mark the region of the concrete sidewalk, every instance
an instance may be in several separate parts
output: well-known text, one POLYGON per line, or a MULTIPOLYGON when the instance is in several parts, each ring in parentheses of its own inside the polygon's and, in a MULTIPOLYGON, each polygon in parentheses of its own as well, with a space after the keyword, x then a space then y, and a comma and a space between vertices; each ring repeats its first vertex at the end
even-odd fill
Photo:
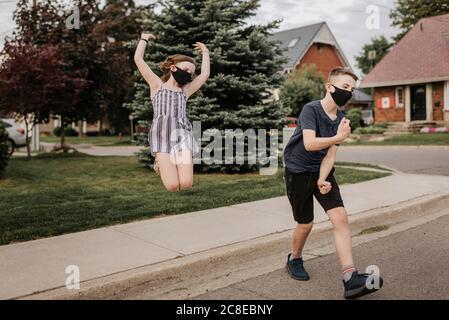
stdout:
MULTIPOLYGON (((90 144, 73 144, 72 146, 80 152, 90 155, 95 156, 136 156, 134 155, 147 147, 142 146, 98 146, 90 144)), ((49 152, 53 149, 54 143, 49 143, 41 142, 41 146, 43 147, 46 152, 49 152)))
MULTIPOLYGON (((79 267, 82 282, 145 266, 152 265, 212 249, 237 243, 292 229, 294 224, 290 207, 286 196, 270 199, 180 215, 158 218, 44 239, 9 245, 0 247, 0 299, 16 298, 64 286, 68 274, 64 273, 68 265, 75 265, 79 267)), ((340 187, 349 215, 356 215, 365 211, 388 206, 425 196, 446 192, 449 188, 449 177, 395 173, 389 177, 340 187)), ((326 222, 327 217, 321 208, 315 203, 316 214, 315 223, 326 222)))

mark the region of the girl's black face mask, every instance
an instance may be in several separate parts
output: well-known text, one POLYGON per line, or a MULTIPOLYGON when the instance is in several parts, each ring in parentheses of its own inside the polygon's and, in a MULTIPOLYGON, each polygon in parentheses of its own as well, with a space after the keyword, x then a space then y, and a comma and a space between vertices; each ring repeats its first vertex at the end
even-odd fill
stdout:
POLYGON ((192 81, 192 75, 188 72, 178 67, 175 68, 178 70, 174 71, 171 71, 174 78, 179 85, 184 85, 192 81))
POLYGON ((343 107, 352 97, 352 92, 347 90, 341 89, 333 85, 332 85, 335 89, 335 90, 331 95, 333 99, 338 106, 343 107))

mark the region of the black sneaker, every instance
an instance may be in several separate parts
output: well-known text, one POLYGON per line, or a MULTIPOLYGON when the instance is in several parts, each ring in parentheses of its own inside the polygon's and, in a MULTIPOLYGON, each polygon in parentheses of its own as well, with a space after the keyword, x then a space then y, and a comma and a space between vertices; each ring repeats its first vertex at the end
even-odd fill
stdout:
POLYGON ((301 281, 307 281, 310 279, 309 275, 304 268, 303 264, 303 260, 302 258, 290 260, 291 254, 291 252, 288 256, 288 259, 286 265, 286 269, 292 278, 301 281))
MULTIPOLYGON (((344 299, 354 299, 378 291, 383 285, 383 279, 379 276, 379 286, 376 288, 370 288, 370 283, 367 287, 367 280, 370 274, 360 274, 356 271, 354 271, 351 277, 347 282, 343 281, 345 290, 344 295, 344 299)), ((372 286, 375 284, 371 284, 372 286)))

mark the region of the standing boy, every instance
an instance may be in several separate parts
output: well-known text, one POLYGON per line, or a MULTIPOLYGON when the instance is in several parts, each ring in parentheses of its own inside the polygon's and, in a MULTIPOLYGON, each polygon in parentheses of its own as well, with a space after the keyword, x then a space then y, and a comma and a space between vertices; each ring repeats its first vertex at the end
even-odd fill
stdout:
POLYGON ((356 75, 346 68, 337 67, 331 71, 326 86, 326 95, 321 101, 312 101, 304 106, 299 116, 296 130, 284 150, 285 176, 288 198, 292 207, 294 218, 297 224, 293 234, 292 251, 288 256, 286 268, 289 273, 294 279, 304 281, 309 280, 309 276, 303 265, 302 252, 306 240, 313 227, 313 195, 317 200, 331 219, 337 254, 341 264, 345 298, 356 298, 376 291, 381 287, 383 282, 381 278, 377 278, 374 285, 370 285, 369 280, 374 279, 367 274, 358 273, 354 265, 352 250, 351 233, 348 222, 348 218, 337 182, 333 174, 335 157, 338 147, 351 133, 349 122, 338 108, 344 106, 351 98, 358 79, 356 75))

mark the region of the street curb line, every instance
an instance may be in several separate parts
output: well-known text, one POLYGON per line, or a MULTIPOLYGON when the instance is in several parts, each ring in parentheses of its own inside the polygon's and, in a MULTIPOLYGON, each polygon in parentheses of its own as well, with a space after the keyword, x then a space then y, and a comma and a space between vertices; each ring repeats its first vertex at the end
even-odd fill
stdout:
MULTIPOLYGON (((279 246, 291 237, 291 230, 280 232, 236 243, 151 265, 144 266, 99 278, 81 282, 81 290, 68 292, 65 286, 15 298, 20 299, 112 299, 127 295, 125 293, 138 287, 147 288, 156 299, 163 297, 176 298, 197 296, 210 290, 219 289, 223 282, 218 281, 221 275, 216 274, 217 284, 213 288, 210 283, 203 284, 199 289, 191 288, 176 288, 180 292, 174 293, 166 292, 170 284, 182 282, 186 274, 194 274, 193 279, 200 279, 202 274, 209 271, 209 275, 216 270, 215 266, 234 260, 241 260, 248 263, 252 262, 271 246, 277 248, 275 252, 282 251, 279 246)), ((390 206, 373 209, 349 216, 351 224, 385 215, 395 215, 406 212, 414 212, 419 213, 428 210, 433 210, 437 207, 447 208, 447 203, 449 199, 449 192, 432 195, 426 195, 404 202, 390 206)), ((304 251, 306 261, 334 252, 330 246, 326 246, 304 251)), ((279 263, 284 263, 284 253, 273 255, 273 260, 258 274, 250 274, 255 277, 259 275, 268 273, 279 268, 279 263)), ((329 220, 314 225, 314 233, 325 232, 332 229, 329 220)), ((225 281, 227 285, 245 280, 236 272, 230 272, 229 278, 225 281)), ((362 243, 376 239, 390 233, 392 229, 369 235, 367 240, 362 243)), ((425 222, 426 218, 436 219, 439 215, 426 215, 419 223, 425 222)), ((414 227, 417 222, 410 222, 408 228, 414 227)), ((354 244, 360 244, 355 239, 354 244)))

